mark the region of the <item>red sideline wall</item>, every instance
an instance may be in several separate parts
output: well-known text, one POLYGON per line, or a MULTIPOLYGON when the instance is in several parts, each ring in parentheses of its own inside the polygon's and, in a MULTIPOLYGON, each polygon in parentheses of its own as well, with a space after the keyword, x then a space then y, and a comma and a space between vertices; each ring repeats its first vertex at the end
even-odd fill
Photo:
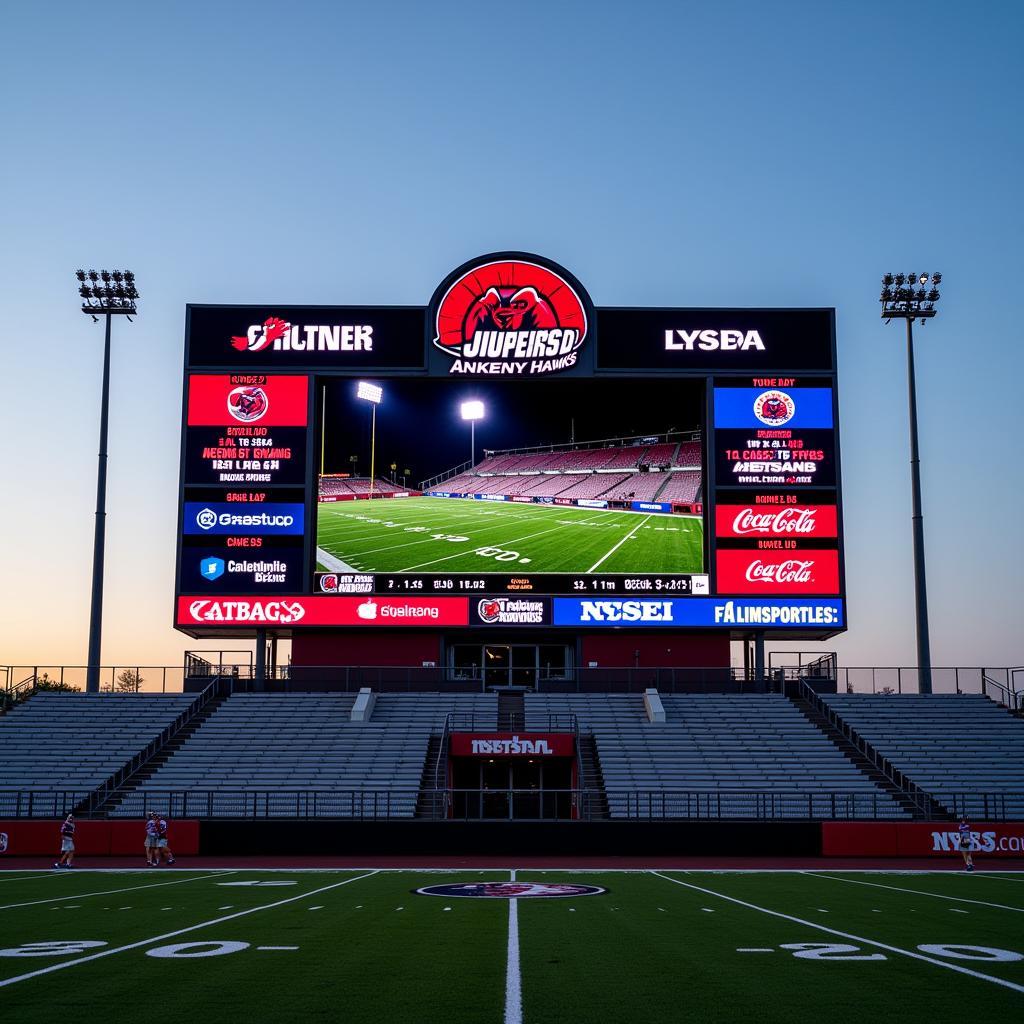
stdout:
MULTIPOLYGON (((143 854, 144 825, 140 820, 112 821, 76 821, 75 845, 76 855, 95 856, 143 854)), ((61 847, 60 820, 19 820, 0 820, 0 833, 6 833, 8 838, 6 856, 50 855, 57 856, 61 847)), ((177 855, 196 855, 199 851, 199 822, 194 820, 173 820, 170 825, 168 835, 170 849, 177 855)), ((0 855, 0 867, 4 856, 0 855)))
POLYGON ((659 632, 655 637, 651 631, 631 632, 618 630, 609 633, 582 636, 581 664, 584 668, 594 661, 601 667, 669 668, 673 667, 726 668, 732 663, 729 637, 710 634, 670 633, 659 632))
POLYGON ((353 631, 349 632, 311 633, 297 632, 292 641, 292 665, 312 667, 345 665, 389 667, 420 667, 424 661, 440 663, 441 634, 428 632, 404 633, 389 630, 386 637, 376 633, 370 634, 353 631))
MULTIPOLYGON (((874 822, 822 822, 822 854, 828 857, 916 857, 938 856, 958 853, 957 822, 941 822, 888 823, 874 822)), ((987 857, 1021 857, 1024 853, 1024 822, 1005 822, 1001 823, 971 823, 973 838, 972 851, 987 857)))

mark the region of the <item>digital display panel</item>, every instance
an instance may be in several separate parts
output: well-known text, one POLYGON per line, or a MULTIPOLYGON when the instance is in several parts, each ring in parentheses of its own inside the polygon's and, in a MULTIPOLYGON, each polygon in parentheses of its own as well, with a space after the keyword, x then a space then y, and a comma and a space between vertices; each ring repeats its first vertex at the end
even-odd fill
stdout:
POLYGON ((175 625, 193 635, 249 635, 253 629, 430 627, 495 629, 665 627, 825 638, 846 627, 833 312, 829 310, 596 309, 579 281, 552 262, 527 254, 498 254, 471 261, 444 278, 427 307, 192 306, 187 313, 175 625))

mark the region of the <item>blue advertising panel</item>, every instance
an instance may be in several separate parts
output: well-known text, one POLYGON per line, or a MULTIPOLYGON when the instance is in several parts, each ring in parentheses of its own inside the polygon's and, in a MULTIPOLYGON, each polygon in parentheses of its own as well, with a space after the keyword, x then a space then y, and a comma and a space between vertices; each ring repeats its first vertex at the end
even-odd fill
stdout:
POLYGON ((793 388, 717 388, 714 393, 714 424, 716 428, 759 428, 784 426, 788 429, 833 428, 832 391, 829 387, 793 388))
POLYGON ((300 503, 283 503, 265 502, 238 504, 226 502, 184 502, 183 533, 188 534, 229 535, 302 535, 304 531, 304 506, 300 503))

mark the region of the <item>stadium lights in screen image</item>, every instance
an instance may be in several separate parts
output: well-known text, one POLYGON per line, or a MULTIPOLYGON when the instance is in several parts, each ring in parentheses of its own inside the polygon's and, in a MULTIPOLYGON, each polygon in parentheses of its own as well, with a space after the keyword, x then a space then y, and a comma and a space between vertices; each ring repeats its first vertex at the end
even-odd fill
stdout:
POLYGON ((357 398, 362 399, 377 404, 381 402, 383 394, 383 389, 379 386, 363 381, 359 381, 357 385, 357 398))

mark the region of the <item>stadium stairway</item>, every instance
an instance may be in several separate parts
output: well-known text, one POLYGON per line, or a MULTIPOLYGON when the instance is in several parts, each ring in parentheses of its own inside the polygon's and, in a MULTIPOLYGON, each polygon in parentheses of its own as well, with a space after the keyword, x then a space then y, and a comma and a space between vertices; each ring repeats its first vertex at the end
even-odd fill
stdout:
POLYGON ((510 688, 497 690, 498 707, 497 724, 497 732, 512 732, 525 729, 525 702, 524 691, 510 688))
POLYGON ((580 778, 577 787, 585 792, 582 796, 589 806, 589 818, 602 820, 610 818, 608 801, 596 740, 593 734, 581 732, 578 737, 580 778))
POLYGON ((811 701, 803 697, 791 696, 791 700, 813 726, 825 734, 828 738, 853 765, 877 787, 885 791, 913 818, 933 820, 942 820, 948 817, 946 810, 926 793, 907 779, 903 779, 904 789, 896 781, 900 774, 883 756, 865 743, 868 753, 863 751, 832 723, 828 715, 819 710, 811 701))
POLYGON ((438 760, 441 753, 442 735, 435 733, 430 736, 427 748, 414 815, 417 818, 431 819, 440 816, 440 810, 437 806, 440 797, 437 791, 436 780, 438 769, 438 760))
POLYGON ((101 788, 96 791, 100 801, 96 804, 94 814, 101 816, 111 816, 131 791, 146 784, 157 770, 163 766, 219 707, 228 695, 228 687, 219 685, 219 680, 215 680, 204 702, 199 702, 193 714, 140 764, 121 779, 119 784, 108 794, 104 794, 101 788))

